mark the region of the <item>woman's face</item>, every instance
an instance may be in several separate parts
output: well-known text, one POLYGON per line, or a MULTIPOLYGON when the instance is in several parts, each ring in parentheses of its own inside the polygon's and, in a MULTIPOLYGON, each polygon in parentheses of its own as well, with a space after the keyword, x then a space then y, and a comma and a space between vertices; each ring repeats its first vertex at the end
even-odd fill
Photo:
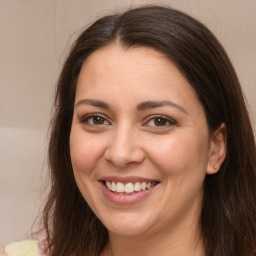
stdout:
POLYGON ((209 164, 209 158, 212 148, 211 138, 207 126, 204 110, 196 95, 195 91, 171 61, 161 53, 153 49, 141 47, 127 49, 117 45, 112 45, 98 50, 89 56, 82 66, 78 81, 76 94, 73 120, 70 137, 70 150, 73 169, 77 184, 84 198, 94 212, 106 227, 110 233, 124 235, 139 235, 157 231, 174 229, 178 226, 191 227, 197 222, 201 209, 203 190, 203 183, 209 164))

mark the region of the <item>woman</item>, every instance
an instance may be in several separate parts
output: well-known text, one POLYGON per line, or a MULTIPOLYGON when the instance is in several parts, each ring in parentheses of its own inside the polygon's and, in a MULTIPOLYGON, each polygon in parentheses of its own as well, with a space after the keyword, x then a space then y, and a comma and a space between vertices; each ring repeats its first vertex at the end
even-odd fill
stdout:
POLYGON ((81 255, 244 255, 256 255, 256 177, 255 142, 252 129, 237 76, 225 52, 211 32, 200 23, 187 15, 173 9, 152 6, 133 9, 118 15, 107 16, 97 21, 82 33, 75 43, 65 63, 58 83, 49 148, 49 161, 52 181, 50 194, 44 210, 45 250, 50 256, 81 255))

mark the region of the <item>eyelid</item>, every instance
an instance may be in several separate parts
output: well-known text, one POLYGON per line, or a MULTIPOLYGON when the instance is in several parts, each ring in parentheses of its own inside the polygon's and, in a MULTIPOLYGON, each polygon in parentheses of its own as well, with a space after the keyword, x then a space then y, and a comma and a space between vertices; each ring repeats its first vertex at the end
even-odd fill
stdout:
MULTIPOLYGON (((173 118, 167 117, 169 116, 158 114, 154 114, 156 115, 151 115, 146 118, 146 121, 143 122, 142 126, 146 127, 147 126, 157 129, 163 129, 168 128, 174 125, 177 125, 177 120, 176 122, 173 118), (158 118, 165 120, 167 123, 167 124, 156 126, 158 125, 149 125, 147 124, 151 121, 158 118)), ((95 126, 111 125, 112 124, 109 119, 105 114, 97 113, 92 113, 84 115, 80 117, 79 116, 79 121, 88 125, 95 126), (104 122, 107 122, 107 124, 103 123, 104 124, 91 124, 87 121, 91 118, 95 118, 96 117, 100 117, 104 119, 104 122)))
MULTIPOLYGON (((90 113, 92 114, 88 114, 84 115, 80 118, 79 119, 81 123, 88 123, 88 125, 92 125, 94 124, 89 124, 88 121, 90 118, 99 117, 103 118, 105 122, 106 121, 108 124, 112 124, 111 123, 109 120, 109 118, 102 114, 98 113, 90 113)), ((98 126, 100 126, 99 124, 98 126)))
POLYGON ((157 129, 162 129, 175 125, 177 125, 177 123, 174 119, 164 115, 159 115, 160 114, 156 115, 153 115, 149 116, 145 122, 144 121, 143 126, 146 126, 155 127, 153 128, 157 127, 157 129), (158 126, 147 125, 147 123, 148 123, 153 120, 159 118, 165 120, 170 123, 168 125, 158 126))

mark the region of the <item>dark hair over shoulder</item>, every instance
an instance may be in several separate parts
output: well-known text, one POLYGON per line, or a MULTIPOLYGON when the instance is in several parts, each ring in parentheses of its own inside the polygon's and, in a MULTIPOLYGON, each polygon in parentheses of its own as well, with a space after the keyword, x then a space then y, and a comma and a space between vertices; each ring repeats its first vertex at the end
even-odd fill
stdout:
POLYGON ((91 210, 77 188, 72 169, 69 148, 69 140, 73 111, 77 78, 84 60, 93 52, 100 48, 117 41, 125 47, 151 47, 162 52, 173 61, 194 89, 205 110, 209 128, 212 133, 221 123, 225 123, 227 128, 227 156, 218 173, 206 176, 204 188, 204 199, 202 209, 200 226, 205 249, 206 255, 250 256, 256 254, 256 155, 255 140, 245 104, 242 91, 236 74, 223 48, 211 32, 201 23, 181 12, 168 8, 156 6, 147 6, 129 10, 121 14, 117 14, 101 18, 84 31, 74 44, 62 70, 58 83, 55 102, 55 113, 52 120, 51 133, 49 148, 49 166, 52 180, 50 193, 44 209, 44 225, 47 235, 47 243, 52 256, 89 255, 98 255, 106 243, 108 237, 107 231, 91 210))

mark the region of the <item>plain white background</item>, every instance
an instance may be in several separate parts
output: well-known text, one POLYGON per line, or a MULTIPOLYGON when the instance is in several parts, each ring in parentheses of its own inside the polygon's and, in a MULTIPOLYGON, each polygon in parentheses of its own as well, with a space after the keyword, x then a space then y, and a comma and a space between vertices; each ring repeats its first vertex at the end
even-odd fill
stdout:
POLYGON ((256 67, 256 18, 255 14, 256 4, 254 0, 241 1, 237 0, 184 0, 147 1, 139 0, 135 1, 123 0, 24 0, 0 0, 0 140, 0 244, 23 239, 29 235, 31 225, 40 211, 47 189, 47 180, 45 175, 47 168, 47 133, 55 86, 63 62, 73 41, 82 29, 97 18, 114 10, 118 10, 146 3, 165 4, 184 11, 200 20, 212 30, 222 43, 227 51, 235 67, 247 98, 252 118, 256 121, 256 67))

